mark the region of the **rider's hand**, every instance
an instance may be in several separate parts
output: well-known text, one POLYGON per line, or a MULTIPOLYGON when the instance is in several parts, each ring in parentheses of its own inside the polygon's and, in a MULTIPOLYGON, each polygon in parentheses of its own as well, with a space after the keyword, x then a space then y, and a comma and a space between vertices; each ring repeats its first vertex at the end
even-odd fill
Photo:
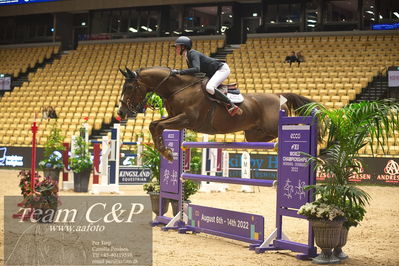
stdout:
POLYGON ((177 69, 173 69, 172 71, 171 69, 171 74, 172 76, 176 76, 176 75, 181 73, 181 71, 177 69))

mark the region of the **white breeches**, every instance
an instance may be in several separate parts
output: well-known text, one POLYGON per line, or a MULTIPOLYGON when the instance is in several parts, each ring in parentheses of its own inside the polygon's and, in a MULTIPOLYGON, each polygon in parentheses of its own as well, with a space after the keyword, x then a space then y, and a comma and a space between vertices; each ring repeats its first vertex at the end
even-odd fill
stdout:
POLYGON ((215 73, 210 79, 207 84, 206 87, 207 92, 211 94, 212 95, 214 95, 215 91, 216 88, 225 80, 226 80, 230 73, 230 69, 228 65, 225 62, 215 73))

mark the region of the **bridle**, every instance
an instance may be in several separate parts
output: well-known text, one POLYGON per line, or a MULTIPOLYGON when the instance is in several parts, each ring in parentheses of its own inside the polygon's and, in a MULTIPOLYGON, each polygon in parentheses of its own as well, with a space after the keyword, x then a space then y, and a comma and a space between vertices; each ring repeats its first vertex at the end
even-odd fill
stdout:
MULTIPOLYGON (((144 99, 134 107, 131 103, 129 98, 127 102, 123 101, 123 97, 126 92, 128 88, 124 86, 120 99, 121 104, 127 108, 129 112, 135 114, 141 111, 146 105, 149 98, 150 98, 152 94, 147 93, 144 99)), ((136 80, 136 85, 133 85, 133 89, 142 89, 141 85, 138 83, 142 83, 139 80, 139 72, 132 72, 136 74, 135 75, 130 77, 130 76, 126 77, 125 75, 125 82, 128 81, 132 81, 136 80)), ((168 75, 163 79, 161 81, 154 89, 149 91, 156 92, 170 77, 172 72, 171 68, 170 71, 168 75)))

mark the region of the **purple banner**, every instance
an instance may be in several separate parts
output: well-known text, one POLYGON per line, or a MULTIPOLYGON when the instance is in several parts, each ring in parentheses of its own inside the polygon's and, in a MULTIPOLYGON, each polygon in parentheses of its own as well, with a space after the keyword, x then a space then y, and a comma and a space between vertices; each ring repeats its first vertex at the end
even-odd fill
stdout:
POLYGON ((241 238, 239 239, 245 238, 249 241, 264 241, 264 217, 259 215, 226 210, 189 204, 188 213, 188 225, 202 229, 203 229, 230 235, 230 238, 234 239, 241 238))
POLYGON ((181 168, 181 161, 177 158, 181 157, 180 139, 182 138, 182 132, 175 130, 164 130, 163 135, 164 142, 166 147, 172 150, 174 160, 171 162, 167 160, 162 156, 161 157, 160 170, 161 168, 160 178, 161 188, 161 192, 179 193, 179 183, 181 168))
POLYGON ((298 209, 308 201, 308 193, 304 191, 304 186, 309 185, 309 166, 307 162, 308 158, 304 153, 310 154, 310 125, 282 125, 279 148, 279 160, 280 167, 278 175, 279 175, 278 192, 281 197, 281 206, 288 208, 298 209))

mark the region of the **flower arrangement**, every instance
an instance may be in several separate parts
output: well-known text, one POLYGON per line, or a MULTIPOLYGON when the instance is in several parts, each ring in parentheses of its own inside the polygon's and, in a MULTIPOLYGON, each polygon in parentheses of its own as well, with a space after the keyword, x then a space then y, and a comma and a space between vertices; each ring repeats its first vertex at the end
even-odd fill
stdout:
POLYGON ((75 140, 73 143, 74 151, 71 158, 70 157, 69 164, 70 168, 72 169, 74 173, 80 173, 85 171, 91 169, 92 165, 91 156, 89 149, 90 144, 85 140, 85 137, 87 133, 87 122, 89 118, 88 117, 84 117, 85 122, 82 125, 80 129, 80 134, 75 140))
POLYGON ((74 145, 75 149, 73 156, 70 159, 69 163, 70 167, 75 173, 79 173, 89 169, 92 167, 92 163, 90 154, 89 149, 89 145, 82 136, 78 136, 75 141, 74 145))
POLYGON ((327 204, 323 202, 321 200, 319 201, 314 201, 301 206, 297 213, 305 216, 309 219, 314 220, 312 219, 325 220, 329 220, 331 221, 344 218, 344 212, 334 205, 327 204))
POLYGON ((39 162, 39 167, 42 169, 62 169, 64 166, 62 159, 62 156, 59 156, 59 154, 53 153, 45 159, 39 162))
POLYGON ((160 186, 159 181, 154 175, 151 180, 147 183, 143 185, 143 190, 147 192, 147 193, 152 192, 160 193, 160 186))
POLYGON ((24 199, 23 203, 24 207, 29 208, 52 209, 56 208, 58 204, 58 189, 57 182, 46 177, 41 177, 37 178, 35 183, 34 190, 32 190, 31 183, 31 175, 30 171, 21 171, 19 174, 20 179, 20 183, 21 193, 23 195, 24 199))
POLYGON ((18 176, 20 179, 19 188, 20 186, 22 196, 23 196, 25 199, 28 194, 32 193, 31 185, 31 175, 30 171, 21 170, 18 176))
POLYGON ((373 155, 380 146, 383 151, 388 139, 399 126, 399 101, 391 99, 375 101, 365 101, 357 103, 352 103, 342 108, 332 110, 319 103, 313 103, 305 105, 302 110, 304 115, 315 115, 321 128, 320 137, 327 140, 326 147, 319 155, 308 159, 319 172, 328 177, 325 182, 305 187, 305 189, 312 189, 317 200, 306 204, 299 209, 298 213, 308 217, 311 221, 315 236, 316 243, 322 250, 322 254, 312 260, 316 263, 328 264, 340 262, 337 258, 344 259, 348 256, 341 250, 346 243, 349 227, 356 226, 363 220, 370 197, 368 193, 350 182, 350 177, 361 171, 359 153, 365 146, 369 146, 373 155), (329 230, 324 229, 328 224, 329 230), (334 255, 332 256, 332 247, 334 255), (342 225, 338 226, 341 221, 342 225))
POLYGON ((326 147, 320 155, 308 158, 322 174, 329 177, 325 182, 308 187, 307 189, 314 189, 315 194, 322 198, 324 203, 331 204, 337 206, 345 213, 346 220, 343 225, 347 228, 353 226, 357 226, 363 219, 366 212, 366 207, 369 203, 370 195, 360 188, 349 182, 351 176, 360 172, 361 168, 361 158, 359 155, 360 150, 366 146, 370 146, 373 156, 379 147, 383 149, 389 137, 394 134, 394 130, 399 127, 399 117, 397 116, 399 109, 399 101, 390 99, 375 101, 365 101, 358 103, 352 103, 342 108, 331 110, 319 103, 312 103, 304 106, 303 111, 304 115, 310 115, 314 114, 317 118, 322 129, 320 132, 322 138, 327 140, 326 147))
POLYGON ((39 167, 44 170, 48 169, 52 169, 57 170, 63 169, 64 166, 61 154, 61 152, 65 150, 65 147, 63 146, 63 142, 65 138, 61 133, 61 129, 57 127, 57 124, 54 124, 48 137, 44 147, 44 159, 39 162, 39 167))

